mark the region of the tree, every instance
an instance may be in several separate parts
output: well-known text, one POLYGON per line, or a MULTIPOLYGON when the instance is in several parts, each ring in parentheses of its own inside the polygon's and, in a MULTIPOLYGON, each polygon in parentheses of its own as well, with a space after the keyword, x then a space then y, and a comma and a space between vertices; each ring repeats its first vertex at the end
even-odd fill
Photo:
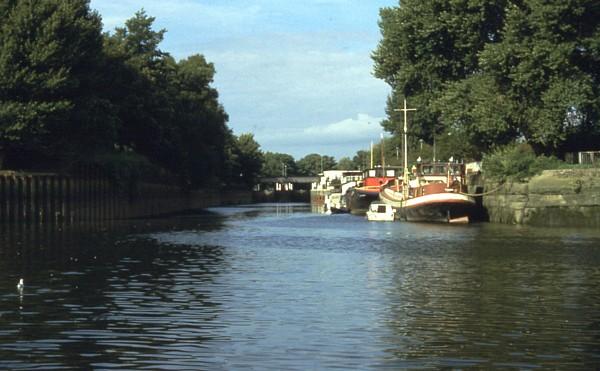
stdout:
POLYGON ((444 144, 451 146, 456 146, 452 155, 456 158, 468 158, 481 160, 483 154, 495 146, 508 144, 514 140, 518 134, 517 128, 509 123, 513 104, 507 96, 499 92, 499 87, 490 75, 476 74, 466 79, 450 84, 442 95, 431 105, 440 112, 440 121, 448 124, 444 133, 438 136, 438 149, 444 148, 444 144))
POLYGON ((119 116, 120 120, 119 143, 121 147, 130 148, 147 157, 153 162, 179 176, 181 184, 187 187, 215 186, 225 179, 239 183, 238 144, 226 124, 228 117, 218 99, 218 92, 211 86, 215 72, 214 65, 197 53, 177 62, 167 53, 158 48, 167 31, 153 29, 154 17, 150 17, 142 10, 126 21, 125 27, 117 28, 114 34, 105 36, 105 47, 112 63, 113 71, 114 100, 119 102, 119 116))
POLYGON ((360 150, 356 152, 356 154, 352 159, 354 166, 358 169, 365 169, 370 167, 370 155, 369 151, 361 150, 360 150))
POLYGON ((177 63, 173 95, 176 101, 173 126, 177 145, 173 151, 180 154, 181 162, 174 167, 194 186, 214 184, 217 178, 227 177, 225 148, 229 139, 232 135, 226 125, 227 115, 218 100, 218 93, 211 85, 215 72, 214 65, 207 62, 202 55, 193 55, 177 63))
POLYGON ((0 40, 3 46, 0 50, 0 150, 6 154, 7 165, 19 168, 54 168, 76 162, 94 162, 109 169, 130 169, 134 163, 145 163, 158 174, 167 174, 187 189, 203 186, 221 186, 223 181, 238 183, 242 180, 250 184, 257 171, 253 151, 260 155, 257 142, 246 136, 234 137, 227 125, 228 117, 218 99, 218 92, 211 86, 215 72, 214 65, 198 54, 178 61, 158 48, 167 31, 153 29, 154 19, 141 10, 111 34, 101 34, 101 18, 89 9, 89 1, 77 0, 67 1, 49 0, 44 2, 24 1, 0 2, 0 40), (242 168, 248 168, 247 177, 239 177, 242 168))
POLYGON ((294 159, 290 154, 267 152, 264 155, 264 160, 261 171, 260 176, 263 177, 276 177, 283 176, 285 172, 286 176, 292 176, 297 174, 296 164, 294 159))
POLYGON ((375 75, 393 86, 387 109, 388 119, 383 122, 384 129, 399 135, 402 116, 394 110, 403 98, 408 97, 409 105, 418 109, 412 116, 409 132, 409 145, 414 146, 419 138, 431 144, 433 138, 462 138, 453 141, 462 155, 477 158, 494 147, 518 140, 530 142, 538 152, 553 153, 592 147, 600 138, 600 101, 598 91, 600 84, 600 6, 593 0, 548 1, 536 0, 513 1, 481 0, 429 1, 405 0, 399 7, 382 9, 380 24, 382 39, 374 53, 375 75))
POLYGON ((240 172, 239 174, 242 184, 249 188, 255 185, 263 163, 263 155, 260 149, 260 145, 254 140, 253 134, 246 133, 248 134, 241 134, 237 139, 237 151, 238 161, 240 168, 240 172))
POLYGON ((173 98, 177 93, 170 84, 175 79, 176 63, 168 54, 161 51, 158 46, 162 41, 166 30, 155 31, 152 27, 155 18, 149 16, 142 10, 125 22, 125 26, 117 28, 113 35, 105 35, 105 49, 115 69, 113 73, 113 99, 119 103, 119 116, 120 122, 119 145, 130 147, 166 168, 173 168, 182 160, 173 154, 177 146, 176 130, 174 128, 174 105, 173 98))
POLYGON ((6 154, 7 165, 18 168, 47 168, 67 165, 76 158, 88 156, 111 147, 114 141, 116 120, 113 114, 114 107, 102 90, 96 88, 101 84, 104 59, 102 51, 101 22, 99 15, 90 10, 88 1, 80 0, 66 1, 50 0, 42 2, 28 0, 3 2, 0 6, 0 126, 0 146, 6 154))
POLYGON ((521 2, 511 2, 507 12, 502 42, 487 46, 480 56, 482 69, 495 82, 496 94, 507 100, 510 111, 505 113, 505 120, 539 152, 551 153, 577 149, 578 145, 589 145, 600 138, 600 128, 598 121, 600 114, 599 86, 600 78, 600 6, 597 1, 589 0, 550 1, 529 0, 521 2))
POLYGON ((315 176, 324 171, 333 169, 337 166, 334 157, 324 155, 324 156, 314 153, 315 154, 310 154, 297 161, 296 163, 299 175, 310 176, 315 176))
POLYGON ((354 162, 348 157, 341 157, 336 166, 336 169, 341 170, 354 170, 358 169, 358 168, 354 162))
POLYGON ((442 0, 435 0, 423 2, 418 0, 404 0, 399 7, 381 9, 380 27, 382 38, 377 48, 373 53, 375 76, 385 80, 392 88, 392 93, 387 103, 387 118, 381 125, 390 133, 400 134, 403 114, 393 110, 399 107, 402 99, 407 98, 409 106, 418 110, 411 114, 409 140, 414 146, 420 138, 431 144, 434 136, 439 135, 453 124, 441 122, 439 107, 436 111, 432 103, 443 93, 448 83, 461 80, 479 71, 478 54, 486 44, 498 41, 503 20, 503 11, 506 1, 490 0, 469 1, 465 0, 450 1, 442 0))

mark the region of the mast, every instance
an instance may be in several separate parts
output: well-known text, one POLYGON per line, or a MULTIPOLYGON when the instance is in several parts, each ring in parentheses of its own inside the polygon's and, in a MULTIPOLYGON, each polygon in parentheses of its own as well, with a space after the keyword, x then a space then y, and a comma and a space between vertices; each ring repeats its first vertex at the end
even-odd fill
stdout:
POLYGON ((381 160, 383 172, 384 175, 382 176, 385 176, 385 166, 384 149, 384 140, 383 133, 380 134, 381 140, 381 160))
POLYGON ((395 109, 394 111, 402 111, 404 115, 403 139, 404 145, 404 163, 403 186, 403 195, 405 200, 408 199, 408 192, 409 174, 407 158, 408 151, 407 150, 407 115, 408 111, 416 111, 416 109, 407 109, 406 99, 404 99, 404 104, 403 108, 399 109, 395 109))
POLYGON ((370 168, 373 168, 374 167, 373 160, 373 141, 371 141, 370 148, 370 168))

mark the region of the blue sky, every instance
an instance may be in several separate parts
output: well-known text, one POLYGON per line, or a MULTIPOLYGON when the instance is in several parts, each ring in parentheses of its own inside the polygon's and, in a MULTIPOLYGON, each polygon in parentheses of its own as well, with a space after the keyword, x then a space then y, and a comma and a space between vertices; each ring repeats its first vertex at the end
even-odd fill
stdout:
POLYGON ((312 152, 337 157, 352 156, 360 149, 368 149, 371 140, 379 140, 386 99, 390 89, 384 82, 373 77, 371 55, 380 38, 378 23, 380 7, 397 5, 398 0, 247 0, 91 0, 91 7, 101 14, 106 32, 120 26, 137 11, 143 8, 150 16, 156 17, 155 28, 168 30, 160 49, 180 59, 193 54, 202 54, 216 66, 215 86, 219 92, 221 101, 230 117, 229 125, 237 135, 252 132, 264 151, 289 153, 298 159, 312 152))

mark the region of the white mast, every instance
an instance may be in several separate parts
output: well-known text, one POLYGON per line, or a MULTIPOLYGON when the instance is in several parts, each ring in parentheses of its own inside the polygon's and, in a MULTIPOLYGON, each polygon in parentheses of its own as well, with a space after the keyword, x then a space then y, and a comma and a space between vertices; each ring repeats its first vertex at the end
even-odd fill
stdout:
POLYGON ((374 167, 373 160, 373 141, 371 141, 370 148, 370 168, 373 168, 374 167))
POLYGON ((405 201, 408 197, 408 190, 409 174, 407 158, 407 112, 410 111, 416 111, 416 109, 407 109, 406 99, 404 99, 404 107, 400 109, 396 109, 393 111, 402 111, 404 114, 404 130, 403 134, 404 148, 404 161, 403 192, 405 201))
POLYGON ((383 171, 383 176, 385 176, 385 167, 384 150, 384 138, 383 133, 380 134, 381 140, 381 163, 383 171))

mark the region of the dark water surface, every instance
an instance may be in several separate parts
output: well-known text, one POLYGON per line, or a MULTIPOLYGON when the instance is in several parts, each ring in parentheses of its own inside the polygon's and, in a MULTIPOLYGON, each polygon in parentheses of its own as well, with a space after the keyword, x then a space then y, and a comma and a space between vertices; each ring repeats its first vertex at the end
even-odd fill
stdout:
POLYGON ((348 215, 327 216, 312 213, 307 205, 256 205, 245 207, 212 209, 216 213, 56 229, 0 226, 0 369, 276 369, 469 368, 525 368, 600 369, 600 232, 593 230, 525 228, 484 224, 457 226, 402 223, 367 223, 364 218, 348 215), (15 284, 23 276, 26 288, 20 293, 15 284))

